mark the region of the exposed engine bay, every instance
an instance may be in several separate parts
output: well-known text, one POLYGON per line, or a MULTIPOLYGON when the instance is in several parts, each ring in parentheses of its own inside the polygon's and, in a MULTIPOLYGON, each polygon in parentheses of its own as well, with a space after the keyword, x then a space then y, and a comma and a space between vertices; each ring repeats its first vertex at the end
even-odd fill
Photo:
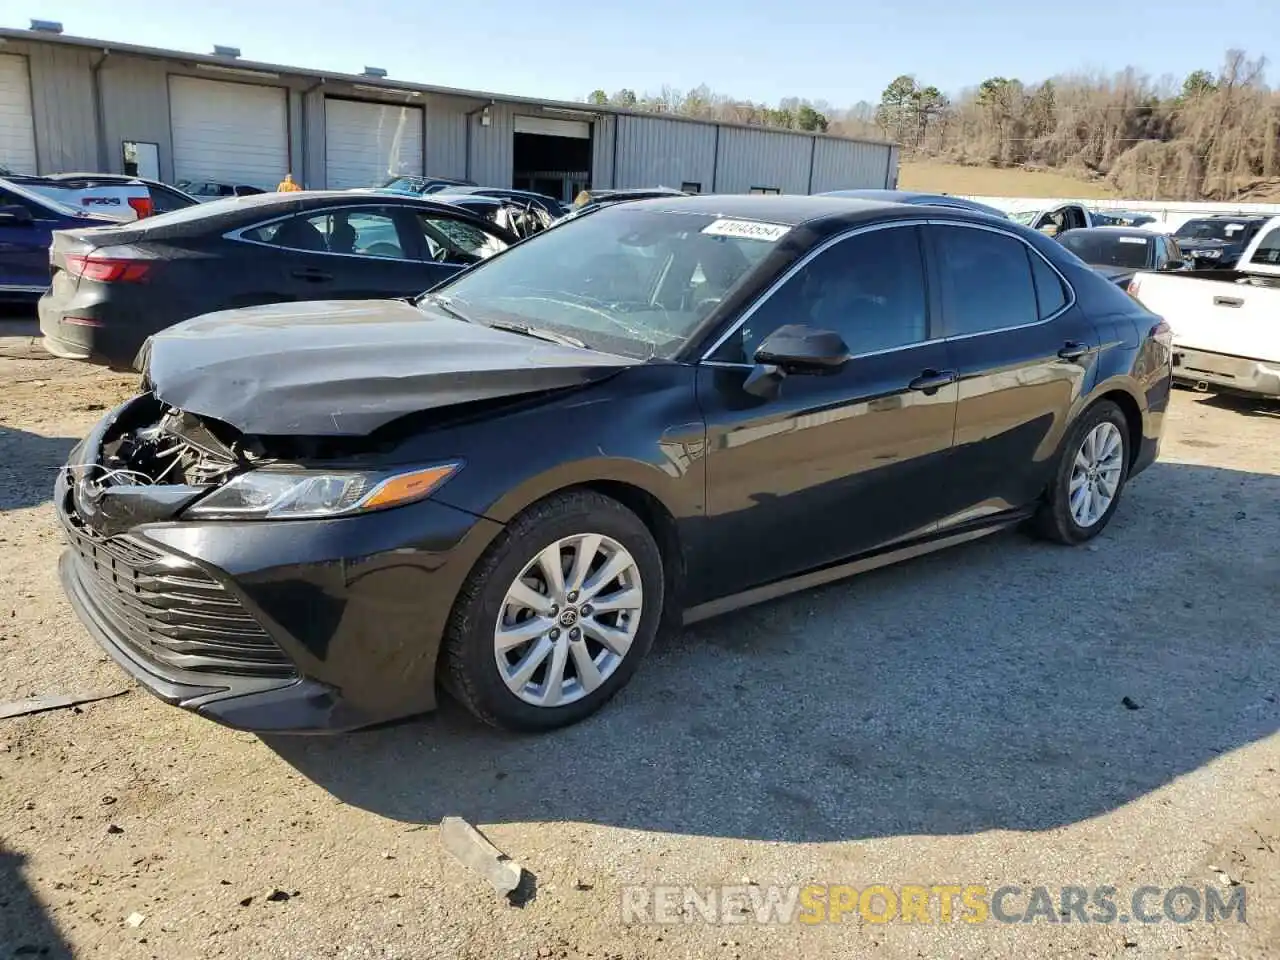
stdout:
POLYGON ((94 478, 102 486, 121 484, 179 484, 197 486, 216 484, 232 474, 249 467, 256 458, 246 452, 239 440, 227 441, 216 435, 209 425, 194 415, 155 402, 144 406, 163 410, 158 420, 136 428, 118 424, 121 429, 104 439, 100 464, 102 476, 94 478))

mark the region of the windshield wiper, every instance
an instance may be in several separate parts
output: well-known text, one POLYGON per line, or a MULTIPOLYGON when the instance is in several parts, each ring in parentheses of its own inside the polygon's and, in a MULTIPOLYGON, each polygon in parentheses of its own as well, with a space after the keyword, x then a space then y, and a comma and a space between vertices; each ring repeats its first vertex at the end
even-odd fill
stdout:
POLYGON ((419 305, 424 301, 428 301, 437 306, 456 319, 470 323, 475 321, 455 306, 456 299, 442 294, 428 292, 423 294, 414 301, 415 306, 419 305))
POLYGON ((574 337, 516 322, 510 321, 495 320, 489 321, 486 325, 496 329, 520 334, 563 345, 586 349, 586 343, 574 337))

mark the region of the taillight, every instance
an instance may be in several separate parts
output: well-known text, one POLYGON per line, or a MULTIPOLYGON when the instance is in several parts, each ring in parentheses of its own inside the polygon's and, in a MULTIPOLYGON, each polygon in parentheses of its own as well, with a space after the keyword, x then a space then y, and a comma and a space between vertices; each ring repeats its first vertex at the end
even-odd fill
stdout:
POLYGON ((151 261, 131 259, 98 257, 91 255, 67 255, 66 260, 66 271, 71 275, 98 282, 144 282, 152 266, 151 261))
POLYGON ((147 197, 134 197, 128 198, 128 203, 132 209, 136 212, 138 219, 149 217, 154 213, 154 203, 148 195, 147 197))

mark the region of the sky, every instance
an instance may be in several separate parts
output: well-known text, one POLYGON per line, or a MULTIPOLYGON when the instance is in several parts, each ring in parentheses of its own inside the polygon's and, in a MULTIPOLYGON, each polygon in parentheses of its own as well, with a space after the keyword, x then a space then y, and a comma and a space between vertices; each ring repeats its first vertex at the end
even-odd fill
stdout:
POLYGON ((704 83, 716 92, 770 104, 790 95, 844 107, 862 100, 877 102, 889 81, 904 72, 951 95, 990 76, 1015 77, 1029 83, 1056 74, 1135 67, 1153 78, 1218 67, 1227 48, 1238 47, 1253 55, 1280 56, 1280 0, 1237 0, 1221 5, 1197 0, 1069 0, 1033 2, 934 0, 860 2, 856 0, 657 0, 607 4, 553 0, 445 0, 128 0, 0 0, 0 26, 25 28, 31 18, 62 21, 66 34, 207 54, 215 43, 239 47, 245 59, 358 74, 366 65, 385 68, 390 78, 469 89, 568 100, 584 99, 593 89, 656 91, 667 85, 683 91, 704 83))

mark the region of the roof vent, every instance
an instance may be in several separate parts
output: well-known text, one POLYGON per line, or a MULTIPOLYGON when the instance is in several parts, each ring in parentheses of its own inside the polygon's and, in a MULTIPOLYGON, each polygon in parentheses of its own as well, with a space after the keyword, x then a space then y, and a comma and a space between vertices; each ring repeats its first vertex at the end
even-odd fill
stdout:
POLYGON ((33 31, 61 34, 63 33, 63 27, 62 22, 33 19, 30 22, 30 29, 33 31))
POLYGON ((241 53, 240 49, 237 47, 218 45, 215 44, 213 48, 213 55, 235 59, 240 57, 241 53))
POLYGON ((387 77, 387 72, 385 69, 378 67, 365 66, 363 70, 363 75, 369 77, 381 79, 387 77))

